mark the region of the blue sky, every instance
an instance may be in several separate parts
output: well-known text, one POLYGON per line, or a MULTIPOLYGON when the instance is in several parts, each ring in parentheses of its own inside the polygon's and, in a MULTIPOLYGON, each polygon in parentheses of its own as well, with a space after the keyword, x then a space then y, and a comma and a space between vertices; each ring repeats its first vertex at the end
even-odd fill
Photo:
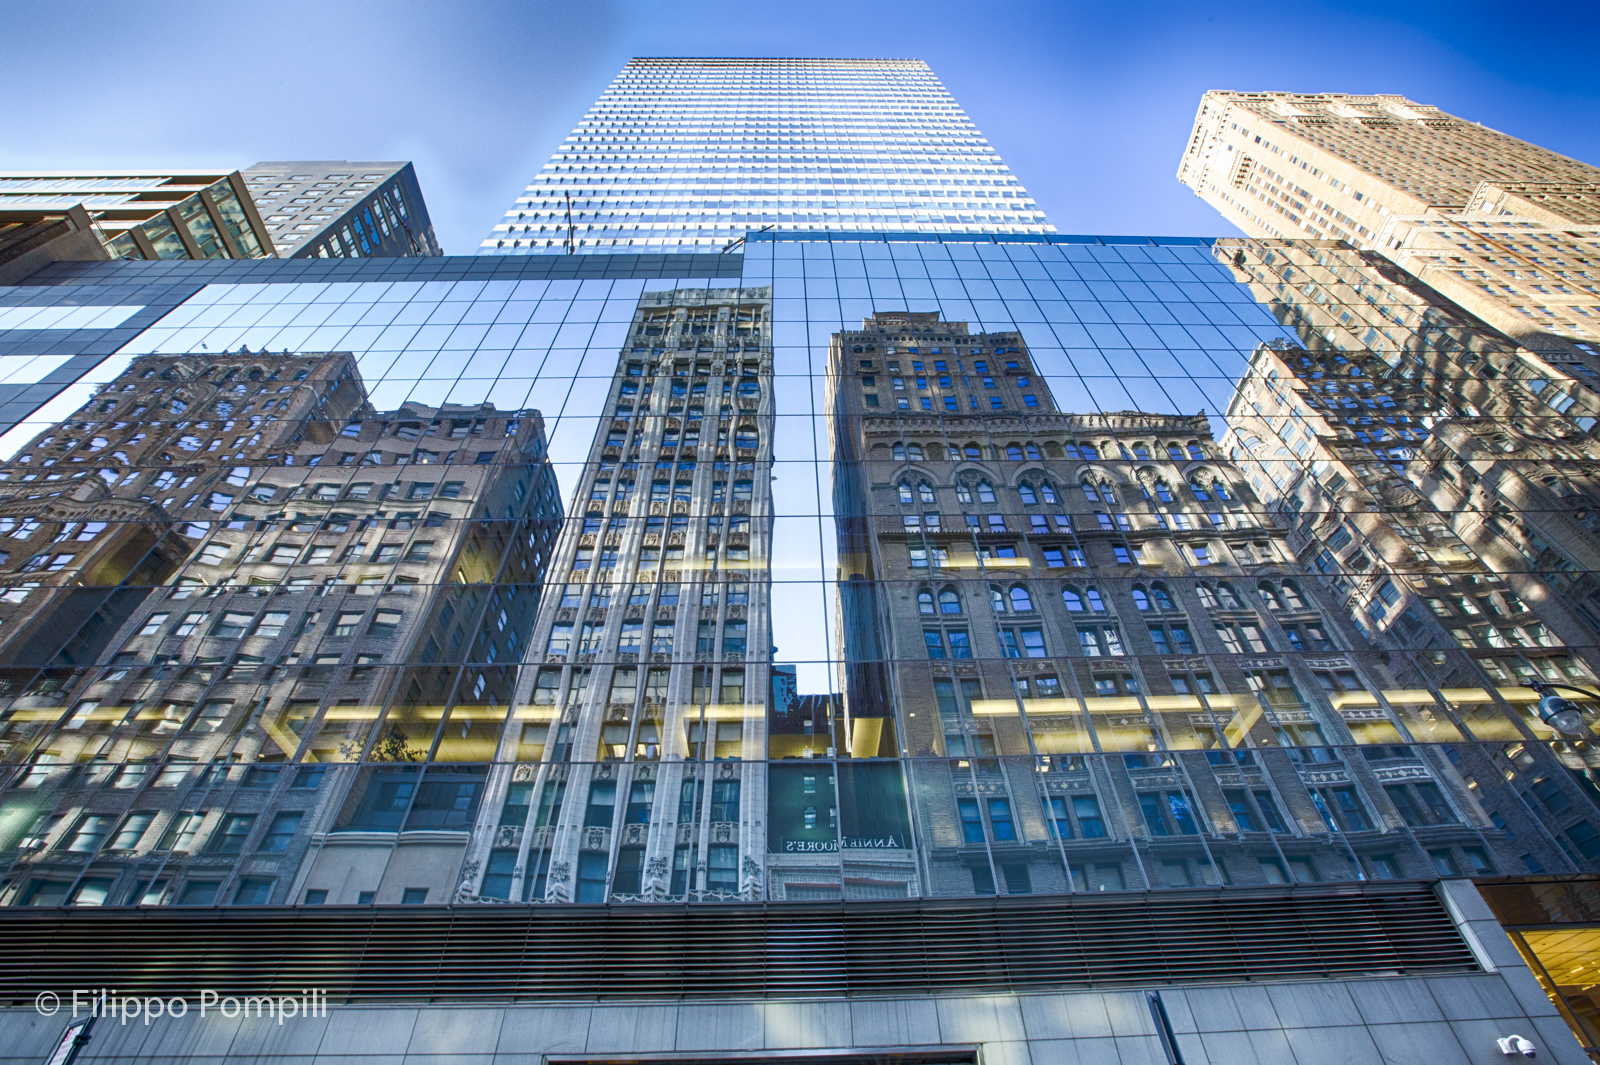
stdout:
POLYGON ((1456 3, 1166 2, 953 3, 600 0, 596 2, 237 0, 228 3, 0 0, 0 21, 9 39, 34 45, 9 52, 0 122, 0 168, 243 167, 261 159, 409 159, 415 162, 443 247, 467 255, 625 60, 634 55, 912 56, 928 62, 1063 231, 1093 233, 1229 234, 1233 229, 1173 177, 1201 94, 1206 88, 1400 93, 1600 166, 1600 91, 1593 73, 1600 4, 1580 2, 1508 5, 1471 0, 1456 3))

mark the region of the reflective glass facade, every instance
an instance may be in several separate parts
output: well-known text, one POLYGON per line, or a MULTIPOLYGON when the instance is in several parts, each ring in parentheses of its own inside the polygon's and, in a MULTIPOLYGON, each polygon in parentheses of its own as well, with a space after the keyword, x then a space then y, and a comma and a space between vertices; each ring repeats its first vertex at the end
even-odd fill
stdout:
POLYGON ((479 254, 549 254, 722 247, 750 232, 1052 233, 1053 226, 924 62, 918 60, 637 58, 629 62, 479 247, 479 254))
POLYGON ((1047 894, 1595 871, 1600 849, 1590 725, 1596 704, 1592 368, 1525 351, 1391 266, 1328 242, 952 235, 920 239, 761 236, 678 277, 668 259, 414 260, 259 264, 247 280, 205 277, 226 264, 189 264, 184 283, 138 291, 123 264, 63 264, 4 294, 21 358, 84 342, 80 330, 26 329, 52 305, 94 304, 132 338, 7 437, 0 498, 4 902, 25 904, 699 903, 1047 894), (1548 683, 1575 703, 1563 717, 1533 687, 1548 683))
MULTIPOLYGON (((48 217, 80 204, 93 220, 96 235, 108 257, 118 259, 245 259, 272 256, 270 232, 261 218, 238 171, 230 174, 200 171, 113 171, 109 172, 7 172, 0 175, 0 211, 8 212, 7 222, 15 223, 31 215, 48 217)), ((75 259, 85 256, 61 254, 56 258, 75 259)))

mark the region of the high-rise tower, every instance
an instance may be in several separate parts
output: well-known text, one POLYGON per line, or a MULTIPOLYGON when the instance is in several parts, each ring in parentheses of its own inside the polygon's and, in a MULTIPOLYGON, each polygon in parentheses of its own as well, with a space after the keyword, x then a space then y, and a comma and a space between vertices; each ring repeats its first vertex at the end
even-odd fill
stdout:
POLYGON ((1514 190, 1513 201, 1537 200, 1547 212, 1589 211, 1600 186, 1600 169, 1397 95, 1370 95, 1211 91, 1203 97, 1177 177, 1249 235, 1273 238, 1339 238, 1361 247, 1378 246, 1378 235, 1391 215, 1452 214, 1467 209, 1480 185, 1488 181, 1500 190, 1497 203, 1514 190))
POLYGON ((628 63, 482 243, 479 254, 526 254, 722 246, 754 230, 805 231, 1048 233, 1055 229, 925 62, 915 59, 635 58, 628 63))
POLYGON ((1600 335, 1600 273, 1592 269, 1600 239, 1600 169, 1397 95, 1210 92, 1204 96, 1177 177, 1251 237, 1336 239, 1377 251, 1521 344, 1536 350, 1593 355, 1600 335))

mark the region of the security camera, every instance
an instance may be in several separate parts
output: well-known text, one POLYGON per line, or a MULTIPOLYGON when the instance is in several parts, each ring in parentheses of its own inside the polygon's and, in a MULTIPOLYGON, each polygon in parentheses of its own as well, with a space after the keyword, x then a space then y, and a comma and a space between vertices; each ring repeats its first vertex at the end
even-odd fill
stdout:
POLYGON ((1515 1034, 1497 1040, 1498 1045, 1504 1055, 1511 1056, 1519 1054, 1527 1058, 1536 1058, 1536 1050, 1534 1044, 1526 1038, 1515 1034))

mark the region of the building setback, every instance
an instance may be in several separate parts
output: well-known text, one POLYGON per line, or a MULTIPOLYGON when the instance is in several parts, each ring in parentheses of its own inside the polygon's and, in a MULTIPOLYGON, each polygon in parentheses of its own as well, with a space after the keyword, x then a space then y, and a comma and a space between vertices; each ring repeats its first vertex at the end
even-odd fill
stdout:
POLYGON ((337 161, 259 162, 241 173, 269 232, 278 256, 288 258, 442 255, 412 163, 337 161))
POLYGON ((740 58, 632 58, 485 239, 477 253, 501 255, 719 247, 755 231, 1047 233, 1055 229, 924 61, 915 60, 740 58))

